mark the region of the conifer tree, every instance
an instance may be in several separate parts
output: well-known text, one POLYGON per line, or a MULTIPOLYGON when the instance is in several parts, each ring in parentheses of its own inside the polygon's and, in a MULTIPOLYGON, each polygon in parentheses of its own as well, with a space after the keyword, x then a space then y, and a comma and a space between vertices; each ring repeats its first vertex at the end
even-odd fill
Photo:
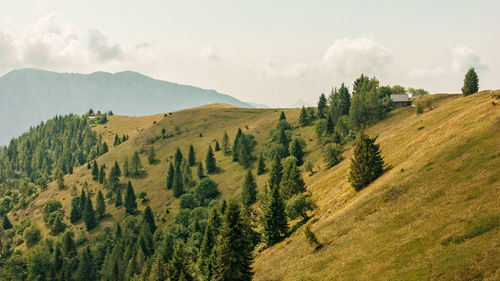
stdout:
POLYGON ((118 134, 115 134, 114 143, 115 148, 117 146, 121 143, 121 139, 119 138, 118 134))
POLYGON ((262 152, 261 152, 258 159, 257 172, 258 175, 264 174, 266 171, 265 160, 262 152))
POLYGON ((365 132, 361 132, 358 136, 354 144, 354 150, 353 157, 350 164, 350 170, 348 180, 357 192, 359 191, 368 185, 382 174, 384 169, 383 166, 384 164, 382 156, 380 154, 379 145, 374 143, 378 137, 370 138, 365 132))
POLYGON ((183 156, 181 151, 179 147, 177 147, 174 157, 174 162, 175 166, 181 165, 182 164, 183 156))
POLYGON ((245 178, 243 186, 243 190, 241 196, 241 200, 244 206, 249 206, 256 202, 257 198, 257 185, 255 179, 250 169, 248 169, 245 178))
POLYGON ((184 192, 183 180, 181 167, 180 166, 176 166, 174 170, 174 176, 173 189, 173 193, 176 198, 179 198, 184 192))
POLYGON ((132 171, 134 175, 138 175, 141 168, 141 161, 139 156, 137 152, 138 151, 134 152, 133 156, 131 161, 132 171))
POLYGON ((317 113, 319 119, 326 118, 327 110, 327 100, 324 94, 321 94, 318 102, 317 113))
POLYGON ((303 164, 303 160, 304 152, 305 142, 302 138, 298 137, 296 139, 295 137, 291 143, 290 142, 289 152, 290 150, 290 155, 296 158, 297 162, 297 165, 300 166, 303 164))
POLYGON ((178 242, 171 260, 167 267, 167 272, 170 280, 179 280, 183 274, 185 280, 190 281, 194 279, 191 275, 189 271, 189 261, 182 242, 178 242))
POLYGON ((175 170, 173 165, 171 161, 169 167, 167 174, 166 181, 166 187, 168 190, 172 189, 174 182, 175 170))
POLYGON ((209 144, 209 146, 205 160, 207 173, 210 174, 215 173, 217 169, 216 162, 211 146, 209 144))
POLYGON ((132 185, 130 181, 128 181, 125 197, 124 205, 128 214, 133 214, 137 208, 136 198, 135 193, 133 189, 132 185))
POLYGON ((85 204, 85 208, 83 214, 83 219, 86 226, 87 230, 92 230, 97 224, 95 213, 90 197, 87 197, 85 204))
POLYGON ((147 281, 158 281, 167 280, 167 275, 165 271, 165 266, 161 257, 162 256, 157 255, 154 260, 150 271, 148 276, 147 281))
POLYGON ((155 151, 153 146, 151 146, 149 151, 148 152, 148 162, 149 164, 153 164, 155 161, 155 151))
POLYGON ((326 122, 326 133, 331 134, 334 132, 335 126, 333 118, 333 114, 331 113, 327 113, 326 122))
POLYGON ((63 177, 63 173, 60 171, 58 171, 56 176, 57 178, 57 185, 59 190, 61 190, 65 189, 64 179, 63 177))
POLYGON ((94 259, 93 257, 89 246, 86 246, 80 253, 79 257, 79 261, 77 269, 75 273, 75 280, 78 281, 93 281, 97 279, 97 275, 95 269, 94 259))
POLYGON ((118 207, 123 205, 123 200, 122 191, 120 187, 118 187, 115 192, 115 207, 118 207))
POLYGON ((305 184, 300 171, 296 164, 297 162, 296 157, 290 156, 283 160, 283 171, 282 178, 280 182, 280 191, 283 198, 287 200, 296 194, 301 193, 305 191, 305 184))
POLYGON ((462 90, 463 95, 466 96, 475 93, 479 91, 479 79, 477 74, 474 68, 470 68, 466 74, 465 76, 464 83, 462 90))
POLYGON ((196 157, 193 145, 191 144, 189 148, 188 157, 188 162, 190 166, 194 166, 196 163, 196 157))
POLYGON ((106 211, 106 205, 104 197, 102 192, 99 190, 97 195, 96 208, 96 212, 99 219, 102 219, 106 211))
POLYGON ((71 204, 70 217, 70 222, 73 223, 74 223, 80 220, 81 218, 80 198, 81 197, 74 197, 72 200, 71 204))
POLYGON ((211 280, 211 276, 212 270, 210 267, 211 263, 210 256, 216 243, 216 238, 214 228, 211 224, 207 224, 204 234, 199 254, 199 259, 198 266, 205 280, 211 280))
POLYGON ((80 207, 80 212, 83 216, 83 214, 85 210, 85 206, 87 198, 85 192, 84 188, 82 187, 80 198, 79 209, 80 207))
POLYGON ((282 163, 281 165, 281 160, 278 155, 276 155, 273 160, 272 164, 271 165, 271 170, 269 176, 269 188, 278 187, 281 181, 283 170, 282 163))
POLYGON ((302 107, 299 118, 299 122, 300 126, 304 127, 308 125, 309 125, 310 119, 309 120, 309 115, 306 110, 304 106, 302 106, 302 107))
POLYGON ((109 180, 112 185, 114 185, 118 183, 119 181, 119 177, 122 175, 121 170, 116 160, 114 164, 111 168, 109 175, 109 180))
POLYGON ((103 166, 102 164, 99 172, 99 183, 101 184, 103 183, 106 176, 105 167, 104 163, 103 166))
POLYGON ((228 154, 229 150, 229 139, 228 135, 226 131, 224 131, 224 134, 222 140, 222 147, 224 154, 228 154))
POLYGON ((274 186, 276 187, 271 187, 271 196, 269 199, 268 205, 266 206, 263 221, 263 235, 266 242, 268 246, 274 245, 276 243, 282 240, 282 239, 287 232, 288 226, 287 219, 285 211, 285 205, 279 191, 279 186, 274 186))
POLYGON ((216 139, 215 146, 214 150, 216 151, 220 151, 220 147, 218 139, 217 141, 216 139))
POLYGON ((217 248, 217 257, 215 269, 214 280, 227 281, 235 280, 240 281, 248 281, 252 280, 253 273, 251 268, 253 245, 249 238, 248 228, 245 224, 246 222, 242 219, 239 205, 232 201, 229 205, 225 215, 221 231, 221 236, 217 248))
POLYGON ((92 179, 96 181, 98 180, 99 176, 99 167, 96 161, 94 160, 93 162, 91 176, 92 174, 92 179))
POLYGON ((251 165, 250 159, 251 161, 250 149, 249 144, 247 140, 247 136, 246 135, 242 135, 239 139, 238 146, 238 158, 239 162, 243 167, 247 168, 251 165))
POLYGON ((147 206, 144 211, 143 216, 144 221, 146 221, 150 228, 151 233, 154 234, 157 228, 155 222, 154 216, 152 210, 150 206, 147 206))
POLYGON ((124 161, 123 168, 123 175, 127 177, 131 176, 130 175, 130 170, 128 157, 126 156, 124 161))
POLYGON ((347 115, 349 114, 350 102, 351 104, 350 96, 349 92, 346 86, 342 82, 341 86, 338 91, 339 95, 340 115, 347 115))
POLYGON ((201 180, 205 177, 204 169, 203 166, 201 162, 198 162, 197 175, 200 181, 201 180))
POLYGON ((3 230, 7 230, 12 228, 12 225, 7 215, 4 215, 2 221, 2 226, 3 230))
POLYGON ((243 134, 241 128, 238 128, 238 130, 233 143, 232 152, 232 158, 233 162, 237 162, 239 160, 238 155, 239 157, 239 150, 238 146, 240 139, 240 138, 243 134))
POLYGON ((138 244, 146 257, 149 257, 154 251, 153 239, 149 224, 145 221, 142 221, 142 223, 140 227, 138 240, 138 244))
POLYGON ((286 116, 283 110, 280 115, 279 120, 280 121, 286 120, 286 116))

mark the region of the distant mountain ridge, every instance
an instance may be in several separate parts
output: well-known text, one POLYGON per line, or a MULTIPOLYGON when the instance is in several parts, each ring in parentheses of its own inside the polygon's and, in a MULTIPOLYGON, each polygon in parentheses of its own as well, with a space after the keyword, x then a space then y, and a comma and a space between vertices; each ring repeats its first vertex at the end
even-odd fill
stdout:
POLYGON ((136 72, 128 71, 114 73, 102 72, 96 72, 89 74, 67 73, 59 73, 35 69, 21 69, 11 71, 0 78, 0 141, 0 145, 5 145, 13 137, 19 135, 31 126, 35 125, 58 114, 76 113, 81 114, 92 108, 96 110, 112 110, 115 114, 126 115, 146 115, 182 109, 212 103, 226 103, 237 106, 246 107, 255 107, 231 96, 211 90, 154 79, 136 72))

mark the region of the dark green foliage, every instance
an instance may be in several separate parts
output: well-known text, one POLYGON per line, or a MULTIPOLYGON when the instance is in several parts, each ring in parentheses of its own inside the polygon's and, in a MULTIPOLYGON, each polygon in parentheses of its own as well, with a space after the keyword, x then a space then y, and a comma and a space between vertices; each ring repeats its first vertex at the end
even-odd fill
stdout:
POLYGON ((333 115, 330 113, 327 114, 326 123, 326 133, 328 134, 332 134, 335 128, 335 124, 333 119, 333 115))
POLYGON ((318 102, 317 115, 319 119, 327 118, 326 117, 327 111, 327 100, 324 94, 321 94, 318 102))
POLYGON ((320 119, 316 121, 314 128, 316 134, 320 142, 323 142, 324 138, 327 134, 328 129, 327 120, 325 119, 320 119))
POLYGON ((182 174, 182 170, 180 166, 176 166, 174 170, 173 190, 173 193, 176 198, 180 197, 184 192, 184 183, 182 174))
POLYGON ((253 273, 251 266, 253 258, 252 255, 253 247, 248 231, 249 227, 244 219, 242 219, 240 208, 238 204, 232 201, 229 205, 225 215, 220 235, 219 243, 217 246, 217 257, 215 269, 214 280, 229 281, 235 280, 238 281, 247 281, 252 280, 253 273))
POLYGON ((279 190, 279 186, 274 186, 276 187, 271 187, 271 196, 267 205, 265 209, 263 220, 263 235, 266 242, 268 246, 271 246, 278 242, 282 240, 286 233, 287 233, 288 227, 287 219, 285 211, 285 204, 280 194, 279 190))
POLYGON ((258 159, 257 170, 257 174, 260 175, 265 173, 266 171, 266 169, 265 160, 262 152, 261 152, 258 159))
POLYGON ((244 206, 249 206, 256 202, 257 198, 257 185, 254 177, 250 169, 248 169, 245 178, 243 185, 243 190, 241 194, 241 202, 242 202, 244 206))
POLYGON ((210 174, 215 173, 217 170, 216 162, 213 151, 210 145, 209 145, 205 161, 206 169, 207 173, 210 174))
POLYGON ((219 192, 217 188, 217 183, 211 179, 209 178, 204 178, 199 182, 195 188, 194 193, 195 198, 196 198, 201 205, 206 205, 209 201, 217 196, 219 192))
POLYGON ((131 160, 131 164, 132 174, 137 175, 139 174, 141 167, 141 161, 139 156, 137 152, 134 152, 133 156, 131 160))
POLYGON ((188 281, 194 280, 190 273, 189 268, 189 260, 183 244, 182 242, 178 242, 176 246, 173 256, 170 262, 167 266, 167 270, 170 280, 180 280, 181 276, 188 281))
POLYGON ((3 230, 7 230, 12 228, 12 225, 7 215, 4 215, 2 221, 2 226, 3 230))
POLYGON ((187 209, 191 210, 197 207, 198 204, 197 203, 195 198, 193 194, 189 193, 182 195, 179 200, 179 209, 187 209))
POLYGON ((318 240, 315 234, 311 231, 310 226, 310 224, 307 224, 304 230, 304 234, 306 238, 306 239, 311 246, 317 247, 321 246, 321 244, 318 240))
POLYGON ((86 226, 87 230, 92 230, 97 224, 97 222, 94 208, 93 207, 90 197, 87 197, 85 204, 83 215, 83 220, 86 226))
POLYGON ((90 247, 89 248, 88 246, 81 250, 78 260, 80 260, 79 261, 77 269, 75 273, 75 280, 78 281, 92 281, 97 279, 97 274, 95 270, 94 259, 91 252, 90 247))
POLYGON ((146 221, 150 228, 151 233, 154 234, 157 228, 155 222, 154 215, 150 206, 147 206, 144 211, 143 216, 144 221, 146 221))
POLYGON ((470 68, 466 74, 465 76, 464 83, 462 90, 463 95, 466 96, 475 93, 479 91, 479 79, 477 74, 474 68, 470 68))
POLYGON ((122 192, 121 188, 117 188, 115 192, 115 207, 118 207, 123 205, 123 199, 122 192))
POLYGON ((300 126, 304 127, 310 124, 310 116, 308 112, 307 111, 303 105, 302 107, 299 118, 299 122, 300 126))
POLYGON ((119 145, 120 143, 121 145, 121 140, 119 136, 117 135, 119 134, 115 134, 114 142, 113 144, 115 147, 119 145))
POLYGON ((119 181, 119 177, 122 175, 121 170, 119 164, 115 161, 114 165, 111 168, 109 175, 109 180, 112 185, 117 184, 119 181))
POLYGON ((380 176, 384 170, 383 166, 384 164, 383 159, 380 154, 379 145, 374 143, 378 137, 371 138, 362 131, 358 136, 354 144, 354 149, 353 158, 351 159, 350 170, 348 180, 357 192, 380 176))
POLYGON ((351 98, 348 90, 346 86, 342 83, 340 88, 339 89, 340 109, 340 115, 345 115, 349 114, 349 110, 351 102, 351 98))
POLYGON ((417 103, 416 106, 416 110, 417 114, 422 114, 424 111, 424 107, 422 103, 417 103))
POLYGON ((229 139, 228 135, 226 131, 224 131, 224 134, 222 140, 222 147, 224 154, 228 154, 229 152, 229 139))
POLYGON ((199 258, 198 265, 201 272, 205 280, 211 280, 214 272, 213 266, 215 263, 211 256, 214 251, 214 247, 216 244, 216 235, 214 230, 214 226, 209 223, 206 227, 205 230, 200 250, 199 254, 199 258))
POLYGON ((81 194, 79 198, 80 200, 79 206, 80 208, 80 212, 83 216, 83 214, 85 208, 85 204, 87 199, 85 191, 85 190, 82 186, 81 194))
POLYGON ((286 116, 284 112, 282 111, 280 115, 279 120, 280 121, 286 120, 286 116))
POLYGON ((197 175, 200 181, 201 180, 205 177, 205 175, 203 166, 201 162, 199 162, 198 165, 197 171, 197 175))
POLYGON ((26 245, 29 249, 30 248, 37 244, 41 239, 41 233, 39 228, 34 224, 32 224, 32 225, 25 229, 23 234, 24 240, 26 241, 26 245))
POLYGON ((58 171, 56 176, 58 189, 61 190, 65 189, 65 187, 63 175, 62 171, 58 171))
POLYGON ((283 173, 283 168, 281 163, 281 159, 276 155, 273 160, 271 166, 271 168, 269 176, 269 186, 271 189, 275 187, 278 187, 281 181, 283 173))
POLYGON ((51 215, 49 229, 51 230, 51 234, 53 235, 57 235, 62 232, 66 229, 66 225, 64 221, 63 213, 61 212, 56 212, 51 215))
POLYGON ((99 173, 99 183, 102 184, 103 184, 104 180, 106 176, 105 167, 104 163, 103 165, 101 165, 99 173))
POLYGON ((137 208, 136 198, 134 190, 130 181, 128 181, 128 182, 125 195, 124 205, 128 214, 134 214, 137 208))
POLYGON ((327 143, 323 148, 323 158, 328 168, 330 168, 334 166, 340 162, 343 159, 341 155, 343 149, 341 145, 333 143, 327 143))
POLYGON ((153 146, 151 146, 148 152, 148 162, 149 164, 153 164, 155 161, 155 151, 153 146))
POLYGON ((232 158, 233 162, 237 162, 239 159, 239 150, 238 148, 239 140, 243 133, 242 132, 241 128, 238 128, 238 130, 233 143, 232 152, 232 158))
POLYGON ((179 147, 177 147, 174 157, 174 162, 175 166, 180 166, 182 163, 183 158, 184 158, 182 153, 179 147))
POLYGON ((131 176, 130 175, 130 169, 128 157, 126 155, 123 165, 123 175, 127 177, 131 176))
POLYGON ((64 222, 64 212, 62 209, 62 205, 59 201, 55 200, 48 200, 45 204, 42 210, 42 216, 46 226, 50 229, 52 234, 56 235, 63 231, 66 227, 66 224, 64 222))
POLYGON ((106 211, 106 205, 104 197, 102 192, 99 190, 97 195, 96 208, 96 212, 99 219, 103 218, 104 215, 106 211))
POLYGON ((165 270, 165 265, 162 258, 158 255, 154 260, 149 273, 147 281, 148 280, 154 281, 159 280, 167 280, 167 274, 165 270))
POLYGON ((307 211, 315 209, 315 205, 310 196, 306 196, 303 194, 298 194, 296 195, 295 195, 287 201, 286 208, 286 212, 289 218, 293 220, 299 217, 302 217, 305 222, 308 218, 307 211))
POLYGON ((188 162, 190 166, 194 166, 196 163, 196 157, 193 145, 190 145, 188 155, 188 162))
POLYGON ((99 167, 96 161, 94 160, 93 162, 91 176, 92 174, 92 179, 96 181, 99 179, 99 167))
POLYGON ((173 188, 175 174, 175 170, 173 165, 171 161, 169 167, 167 174, 166 181, 166 188, 169 190, 173 188))
POLYGON ((220 145, 218 140, 216 140, 215 145, 214 151, 215 150, 216 151, 220 151, 220 145))
POLYGON ((291 156, 294 156, 297 160, 297 165, 300 166, 303 164, 304 149, 306 145, 304 140, 300 137, 296 137, 298 138, 294 138, 292 142, 290 144, 289 151, 291 156))
POLYGON ((280 192, 283 198, 286 200, 290 198, 294 195, 305 191, 305 184, 300 171, 296 164, 297 162, 296 157, 290 156, 282 161, 283 169, 282 177, 280 183, 280 192))

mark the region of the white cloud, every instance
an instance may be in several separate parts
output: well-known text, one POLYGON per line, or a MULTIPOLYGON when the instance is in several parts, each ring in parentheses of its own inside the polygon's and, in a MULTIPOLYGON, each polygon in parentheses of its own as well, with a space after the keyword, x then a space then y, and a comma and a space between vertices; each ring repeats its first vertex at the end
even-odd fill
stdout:
POLYGON ((287 79, 289 78, 294 79, 306 75, 310 68, 310 64, 306 63, 298 63, 287 66, 283 66, 275 59, 267 58, 263 65, 250 66, 246 66, 246 68, 251 70, 264 77, 270 79, 287 79))
POLYGON ((61 15, 52 13, 40 18, 34 24, 0 26, 0 69, 6 71, 16 67, 30 67, 51 68, 79 66, 88 66, 98 64, 105 64, 120 61, 137 59, 148 48, 149 44, 138 44, 134 46, 125 46, 112 42, 98 30, 93 29, 87 30, 86 28, 77 26, 69 22, 61 15))
POLYGON ((344 77, 351 77, 356 76, 362 73, 369 75, 382 75, 386 72, 386 67, 392 62, 392 50, 371 39, 363 38, 356 38, 352 39, 348 38, 343 38, 335 41, 325 52, 322 59, 322 63, 328 68, 335 71, 336 74, 339 74, 344 77))
POLYGON ((219 61, 220 59, 220 57, 217 50, 214 46, 204 46, 200 51, 198 54, 200 58, 212 61, 219 61))

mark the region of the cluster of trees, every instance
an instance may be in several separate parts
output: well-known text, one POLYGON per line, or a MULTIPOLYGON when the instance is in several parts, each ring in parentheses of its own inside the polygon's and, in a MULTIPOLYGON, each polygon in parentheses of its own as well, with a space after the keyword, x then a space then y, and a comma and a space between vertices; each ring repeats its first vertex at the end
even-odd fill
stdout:
POLYGON ((114 142, 113 146, 114 144, 115 147, 119 145, 123 142, 127 141, 129 137, 128 135, 123 135, 121 139, 118 135, 119 134, 115 134, 114 142))
MULTIPOLYGON (((253 152, 256 145, 256 142, 253 135, 249 134, 244 134, 239 127, 233 143, 232 150, 232 162, 239 162, 242 167, 248 168, 251 164, 254 159, 253 152)), ((223 144, 228 142, 224 142, 227 136, 226 133, 223 137, 223 144)), ((224 146, 226 150, 228 146, 224 146)))

